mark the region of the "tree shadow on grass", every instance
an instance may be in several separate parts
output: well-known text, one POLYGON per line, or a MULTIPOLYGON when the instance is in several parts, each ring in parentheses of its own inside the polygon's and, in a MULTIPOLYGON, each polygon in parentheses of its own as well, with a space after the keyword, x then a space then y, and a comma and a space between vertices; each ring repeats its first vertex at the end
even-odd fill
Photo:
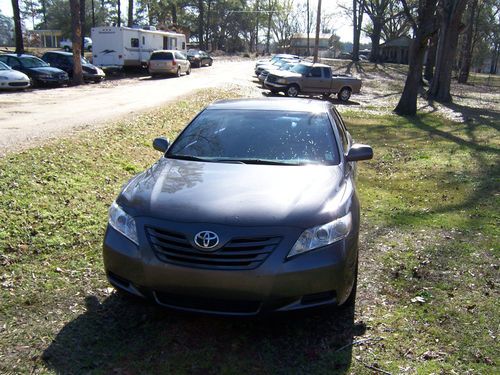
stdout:
POLYGON ((115 293, 100 303, 95 296, 87 296, 85 300, 87 311, 63 327, 55 339, 44 352, 42 357, 47 367, 58 373, 65 374, 93 372, 114 373, 172 373, 217 374, 222 372, 239 373, 300 373, 327 372, 333 374, 346 374, 351 364, 353 337, 365 334, 365 324, 354 324, 354 308, 345 308, 316 310, 305 313, 286 314, 252 319, 219 318, 173 312, 144 301, 128 298, 115 293))

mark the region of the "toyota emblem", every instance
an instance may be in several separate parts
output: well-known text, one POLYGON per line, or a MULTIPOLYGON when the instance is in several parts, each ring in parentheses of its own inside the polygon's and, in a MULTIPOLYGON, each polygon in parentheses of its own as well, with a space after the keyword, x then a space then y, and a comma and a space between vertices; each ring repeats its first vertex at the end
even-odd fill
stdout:
POLYGON ((217 234, 211 231, 201 231, 195 235, 194 240, 195 244, 200 248, 206 250, 212 249, 216 247, 219 243, 219 238, 217 234))

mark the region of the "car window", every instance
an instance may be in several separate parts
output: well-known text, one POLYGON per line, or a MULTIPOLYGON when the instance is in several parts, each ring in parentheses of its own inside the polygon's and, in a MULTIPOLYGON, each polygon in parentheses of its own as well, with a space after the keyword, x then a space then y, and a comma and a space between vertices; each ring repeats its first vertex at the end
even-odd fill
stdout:
POLYGON ((185 55, 180 52, 175 52, 175 58, 179 60, 185 60, 188 58, 185 55))
POLYGON ((320 67, 315 67, 311 69, 311 76, 313 77, 317 77, 321 78, 322 76, 322 72, 320 67))
POLYGON ((10 57, 7 57, 7 64, 13 68, 13 69, 17 69, 22 68, 22 64, 21 63, 17 58, 12 57, 8 56, 10 57))
POLYGON ((11 70, 11 69, 8 65, 1 61, 0 62, 0 70, 11 70))
POLYGON ((44 67, 48 66, 48 64, 42 60, 36 57, 24 57, 20 58, 22 65, 26 68, 33 68, 44 67))
POLYGON ((150 60, 173 60, 173 54, 170 52, 156 52, 152 54, 150 60))
POLYGON ((201 113, 182 133, 170 148, 167 156, 189 156, 221 160, 227 159, 244 161, 257 159, 262 160, 282 162, 288 164, 319 164, 334 165, 339 163, 339 154, 332 127, 329 117, 324 113, 315 113, 284 111, 227 110, 209 109, 201 113))

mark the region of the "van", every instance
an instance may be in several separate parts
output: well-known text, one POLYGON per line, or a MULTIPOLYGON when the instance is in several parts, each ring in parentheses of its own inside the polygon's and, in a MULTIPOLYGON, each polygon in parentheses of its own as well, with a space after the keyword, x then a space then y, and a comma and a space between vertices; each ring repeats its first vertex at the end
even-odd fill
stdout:
POLYGON ((148 65, 148 71, 152 76, 160 74, 173 74, 179 77, 183 73, 189 75, 191 71, 191 66, 185 54, 179 51, 171 50, 157 50, 152 53, 149 60, 148 65))

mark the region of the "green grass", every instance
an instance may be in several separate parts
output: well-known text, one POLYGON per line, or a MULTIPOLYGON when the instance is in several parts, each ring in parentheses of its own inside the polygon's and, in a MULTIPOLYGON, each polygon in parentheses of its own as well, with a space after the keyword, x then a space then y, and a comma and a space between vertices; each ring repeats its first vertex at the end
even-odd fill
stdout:
POLYGON ((320 311, 261 319, 220 319, 170 312, 150 304, 120 297, 106 283, 101 257, 101 245, 107 218, 107 208, 128 178, 152 164, 160 155, 150 147, 153 138, 161 135, 173 138, 195 113, 212 100, 240 95, 237 91, 201 93, 174 105, 18 154, 12 154, 0 160, 0 344, 0 373, 69 373, 136 374, 140 373, 207 374, 343 373, 370 374, 377 368, 393 373, 427 374, 431 373, 498 374, 498 333, 500 311, 498 294, 499 152, 498 123, 473 121, 458 125, 434 114, 408 119, 391 115, 375 116, 340 108, 354 138, 375 148, 374 161, 359 163, 358 186, 362 207, 361 264, 356 310, 320 311))

